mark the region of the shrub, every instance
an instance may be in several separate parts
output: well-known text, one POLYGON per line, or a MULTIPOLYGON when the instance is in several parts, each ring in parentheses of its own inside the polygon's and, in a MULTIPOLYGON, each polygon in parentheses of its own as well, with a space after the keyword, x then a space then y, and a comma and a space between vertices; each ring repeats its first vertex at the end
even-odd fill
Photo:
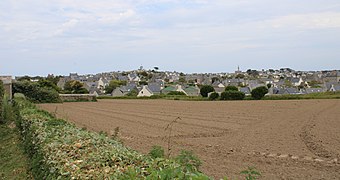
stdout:
POLYGON ((13 84, 13 93, 20 93, 24 94, 26 98, 32 102, 37 103, 50 103, 61 102, 61 100, 59 96, 59 94, 55 89, 51 89, 46 87, 40 87, 38 83, 27 81, 20 81, 13 84))
POLYGON ((213 92, 215 91, 213 87, 209 85, 205 85, 203 86, 202 86, 200 90, 200 94, 204 97, 208 97, 208 93, 213 92))
POLYGON ((220 99, 223 100, 243 100, 245 98, 245 94, 243 92, 237 91, 224 91, 226 92, 222 92, 220 99))
POLYGON ((267 95, 268 91, 267 87, 263 86, 259 87, 258 87, 254 89, 251 91, 251 95, 254 99, 258 100, 262 99, 265 95, 266 93, 267 95))
POLYGON ((183 92, 177 91, 172 91, 167 94, 168 95, 178 95, 185 96, 187 95, 183 92))
POLYGON ((214 92, 210 94, 209 99, 210 100, 217 100, 219 98, 219 94, 215 92, 214 92))
POLYGON ((225 91, 238 91, 238 88, 235 86, 227 86, 225 89, 225 91))

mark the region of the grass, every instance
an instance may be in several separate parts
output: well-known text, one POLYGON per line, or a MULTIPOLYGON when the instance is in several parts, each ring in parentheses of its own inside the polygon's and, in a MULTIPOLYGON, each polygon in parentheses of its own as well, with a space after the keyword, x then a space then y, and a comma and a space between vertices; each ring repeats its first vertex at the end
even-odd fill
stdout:
POLYGON ((33 179, 30 173, 28 166, 28 162, 27 158, 24 153, 20 144, 20 136, 15 128, 11 128, 6 124, 1 124, 0 127, 0 179, 33 179))

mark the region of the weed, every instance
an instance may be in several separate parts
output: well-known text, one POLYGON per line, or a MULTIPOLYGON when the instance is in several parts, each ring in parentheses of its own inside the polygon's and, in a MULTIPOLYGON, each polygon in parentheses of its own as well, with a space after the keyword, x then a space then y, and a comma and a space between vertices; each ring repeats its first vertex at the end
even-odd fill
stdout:
POLYGON ((182 120, 180 119, 182 118, 178 117, 172 121, 166 126, 165 131, 168 131, 168 134, 166 138, 167 142, 167 150, 168 150, 167 154, 167 158, 170 158, 172 149, 172 138, 171 138, 173 126, 176 122, 177 123, 178 120, 182 120))
POLYGON ((254 180, 259 179, 257 178, 261 176, 261 174, 253 167, 248 167, 248 169, 241 172, 241 174, 246 175, 246 180, 254 180))
POLYGON ((149 153, 149 157, 150 156, 153 158, 164 158, 164 149, 160 146, 153 146, 149 153))

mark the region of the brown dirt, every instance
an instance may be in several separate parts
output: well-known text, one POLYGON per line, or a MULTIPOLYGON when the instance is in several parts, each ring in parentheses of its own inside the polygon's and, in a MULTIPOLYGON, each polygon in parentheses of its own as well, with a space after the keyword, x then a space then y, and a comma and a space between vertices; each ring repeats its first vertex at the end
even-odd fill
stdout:
POLYGON ((241 171, 252 165, 263 174, 261 179, 340 179, 340 100, 314 100, 282 101, 267 101, 201 102, 159 100, 100 100, 100 102, 52 104, 43 104, 39 106, 82 127, 99 132, 100 131, 112 132, 116 127, 120 128, 120 137, 126 145, 143 153, 147 153, 153 145, 161 145, 167 150, 167 143, 166 138, 169 131, 165 131, 165 127, 178 117, 182 118, 174 124, 171 137, 172 143, 172 154, 175 155, 181 149, 192 150, 203 162, 202 171, 215 178, 227 177, 233 179, 239 179, 241 171))

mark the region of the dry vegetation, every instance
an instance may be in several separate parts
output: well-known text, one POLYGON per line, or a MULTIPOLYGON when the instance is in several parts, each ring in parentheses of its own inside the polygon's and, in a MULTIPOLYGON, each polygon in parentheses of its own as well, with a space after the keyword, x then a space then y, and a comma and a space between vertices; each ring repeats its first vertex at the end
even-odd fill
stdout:
POLYGON ((206 102, 200 101, 196 102, 157 100, 102 100, 98 102, 51 104, 43 104, 39 106, 63 118, 73 122, 80 127, 85 127, 90 130, 111 132, 119 126, 119 137, 127 145, 146 154, 153 145, 161 145, 167 150, 167 137, 168 133, 165 129, 169 123, 180 117, 173 126, 171 137, 171 145, 175 155, 180 149, 193 150, 203 162, 202 168, 203 172, 216 178, 220 178, 226 176, 232 179, 240 178, 240 172, 250 166, 255 166, 262 174, 264 179, 340 179, 340 165, 338 161, 340 157, 340 100, 302 100, 280 101, 260 101, 206 102))

